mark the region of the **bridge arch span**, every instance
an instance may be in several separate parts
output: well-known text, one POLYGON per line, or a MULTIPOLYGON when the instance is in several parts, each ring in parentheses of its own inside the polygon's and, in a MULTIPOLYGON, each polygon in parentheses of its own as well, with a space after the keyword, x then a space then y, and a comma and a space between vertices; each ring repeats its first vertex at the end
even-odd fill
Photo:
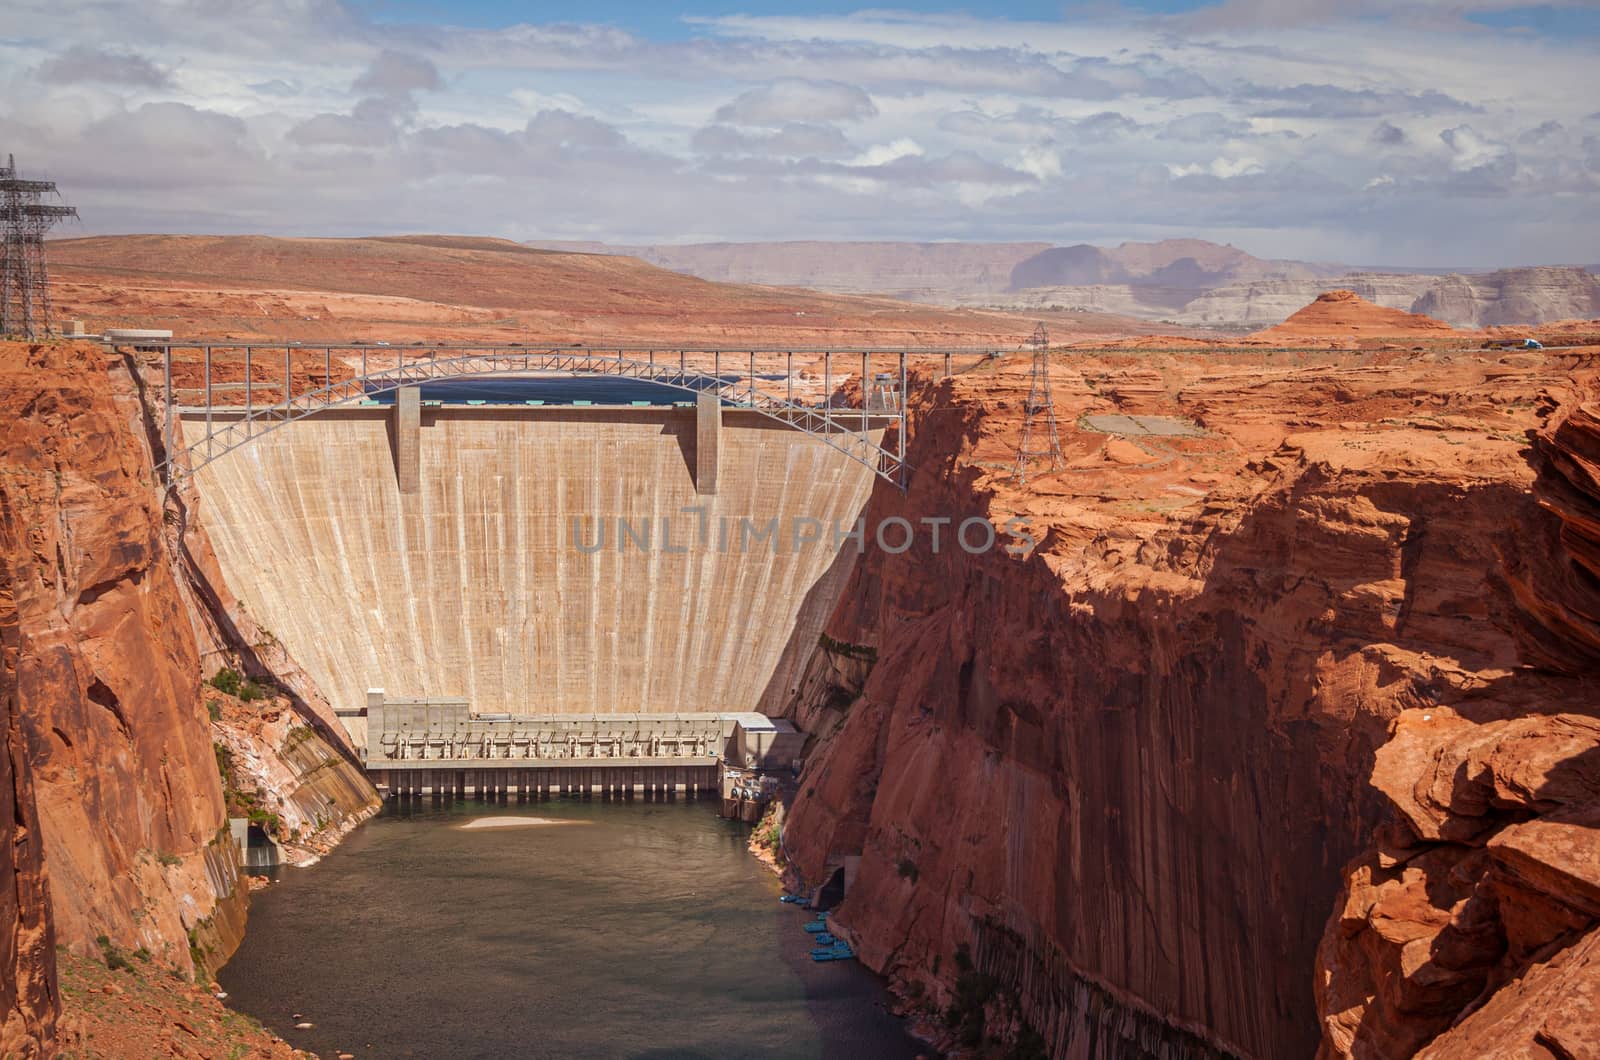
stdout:
POLYGON ((470 378, 598 377, 646 381, 694 396, 714 393, 721 405, 750 409, 778 423, 811 436, 869 468, 880 479, 905 489, 906 367, 908 353, 951 353, 947 350, 757 350, 537 348, 511 345, 486 347, 265 344, 197 341, 168 341, 140 347, 163 355, 166 459, 157 469, 166 483, 177 483, 212 461, 280 427, 335 407, 359 405, 378 395, 429 382, 470 378), (822 402, 811 403, 796 395, 793 357, 798 354, 823 360, 822 402), (834 359, 859 372, 865 397, 859 406, 838 406, 832 402, 834 359), (294 358, 322 352, 324 367, 322 385, 294 389, 294 358), (199 386, 181 386, 174 375, 174 351, 197 350, 202 364, 199 386), (192 440, 181 440, 175 428, 178 417, 204 416, 205 431, 192 440), (256 364, 274 365, 281 350, 284 373, 283 382, 256 382, 256 364), (222 382, 216 377, 219 361, 243 364, 243 382, 222 382), (333 380, 335 352, 342 367, 360 354, 361 368, 349 377, 333 380), (782 375, 758 372, 759 362, 782 356, 786 365, 782 375), (255 391, 281 388, 282 400, 256 402, 255 391), (375 355, 392 366, 370 367, 375 355), (874 438, 892 436, 892 447, 874 438), (185 393, 197 396, 195 401, 179 400, 185 393), (220 391, 233 400, 218 401, 220 391))

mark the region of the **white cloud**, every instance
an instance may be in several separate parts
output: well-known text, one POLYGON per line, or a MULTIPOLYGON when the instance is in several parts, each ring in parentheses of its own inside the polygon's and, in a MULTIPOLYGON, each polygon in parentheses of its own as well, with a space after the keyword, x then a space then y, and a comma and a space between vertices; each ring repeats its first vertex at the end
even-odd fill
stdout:
POLYGON ((924 154, 923 148, 914 140, 907 138, 899 138, 890 143, 877 145, 868 148, 852 160, 849 164, 857 166, 880 166, 904 158, 919 156, 924 154))
POLYGON ((1452 154, 1452 167, 1458 170, 1470 170, 1493 164, 1506 158, 1510 149, 1504 144, 1496 142, 1480 134, 1469 125, 1460 125, 1443 131, 1438 135, 1452 154))
POLYGON ((817 122, 871 118, 877 114, 877 109, 868 94, 859 87, 835 81, 816 81, 790 78, 781 80, 747 91, 716 111, 717 122, 748 126, 772 126, 795 122, 817 122))
POLYGON ((1219 157, 1204 165, 1194 164, 1168 165, 1168 172, 1175 179, 1194 176, 1207 175, 1223 180, 1261 173, 1264 167, 1259 160, 1252 158, 1231 159, 1219 157))
POLYGON ((712 125, 698 131, 692 139, 693 150, 703 154, 755 154, 805 158, 836 158, 849 154, 851 149, 848 139, 837 127, 824 124, 790 123, 773 133, 751 133, 728 125, 712 125))
POLYGON ((1041 181, 1046 181, 1062 175, 1061 157, 1055 150, 1041 146, 1031 146, 1023 149, 1015 167, 1041 181))

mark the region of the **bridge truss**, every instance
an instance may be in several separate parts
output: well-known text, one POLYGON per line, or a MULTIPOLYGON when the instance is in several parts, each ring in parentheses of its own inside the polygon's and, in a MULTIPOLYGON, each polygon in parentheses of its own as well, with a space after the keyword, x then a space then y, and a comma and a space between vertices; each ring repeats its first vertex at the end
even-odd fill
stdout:
MULTIPOLYGON (((969 354, 986 351, 933 349, 692 349, 432 345, 407 347, 360 344, 280 344, 132 339, 128 344, 161 355, 165 401, 165 459, 156 469, 166 483, 174 485, 207 464, 281 426, 333 408, 368 404, 382 394, 432 381, 466 378, 612 377, 648 381, 692 395, 714 394, 723 407, 748 409, 815 438, 868 467, 878 477, 903 490, 909 468, 905 461, 907 356, 915 354, 969 354), (821 401, 796 394, 795 356, 821 362, 821 401), (840 405, 833 385, 859 369, 859 404, 840 405), (204 416, 204 433, 192 442, 181 439, 178 420, 204 416), (199 372, 175 376, 175 351, 199 360, 199 372), (846 370, 835 376, 834 359, 844 358, 846 370), (281 384, 275 377, 280 354, 283 373, 281 384), (296 393, 295 369, 298 363, 302 378, 296 393), (278 395, 282 398, 264 402, 257 398, 278 395), (314 368, 320 353, 321 379, 314 368)), ((813 388, 817 378, 801 379, 801 391, 813 388)))

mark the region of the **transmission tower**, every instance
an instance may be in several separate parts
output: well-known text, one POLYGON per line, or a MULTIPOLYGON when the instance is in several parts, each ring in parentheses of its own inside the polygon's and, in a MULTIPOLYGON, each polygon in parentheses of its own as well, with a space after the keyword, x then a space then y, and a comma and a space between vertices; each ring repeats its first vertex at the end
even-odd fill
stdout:
POLYGON ((1048 356, 1049 340, 1046 324, 1040 322, 1028 342, 1033 352, 1030 388, 1025 407, 1025 416, 1014 475, 1021 484, 1025 484, 1028 466, 1031 461, 1045 459, 1049 460, 1049 470, 1059 470, 1064 462, 1059 440, 1050 385, 1048 356))
POLYGON ((14 158, 8 154, 7 164, 0 171, 0 274, 0 335, 33 339, 43 337, 49 328, 50 305, 43 235, 59 220, 78 216, 75 208, 41 201, 46 194, 59 194, 53 181, 22 180, 17 177, 14 158))

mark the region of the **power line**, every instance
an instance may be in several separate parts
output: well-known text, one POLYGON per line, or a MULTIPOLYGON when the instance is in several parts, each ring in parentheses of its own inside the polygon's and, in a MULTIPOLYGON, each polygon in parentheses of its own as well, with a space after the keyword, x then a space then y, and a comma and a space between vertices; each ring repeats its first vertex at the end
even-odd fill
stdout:
POLYGON ((42 202, 46 194, 59 195, 55 182, 18 179, 13 155, 8 155, 7 163, 0 171, 0 263, 0 335, 37 339, 48 334, 51 308, 44 245, 44 234, 59 221, 77 215, 77 208, 42 202))
POLYGON ((1014 476, 1021 484, 1025 484, 1029 462, 1043 459, 1048 460, 1050 471, 1059 470, 1065 462, 1060 445, 1050 384, 1048 355, 1049 339, 1046 325, 1040 322, 1027 343, 1034 350, 1029 394, 1025 407, 1025 416, 1014 476))

